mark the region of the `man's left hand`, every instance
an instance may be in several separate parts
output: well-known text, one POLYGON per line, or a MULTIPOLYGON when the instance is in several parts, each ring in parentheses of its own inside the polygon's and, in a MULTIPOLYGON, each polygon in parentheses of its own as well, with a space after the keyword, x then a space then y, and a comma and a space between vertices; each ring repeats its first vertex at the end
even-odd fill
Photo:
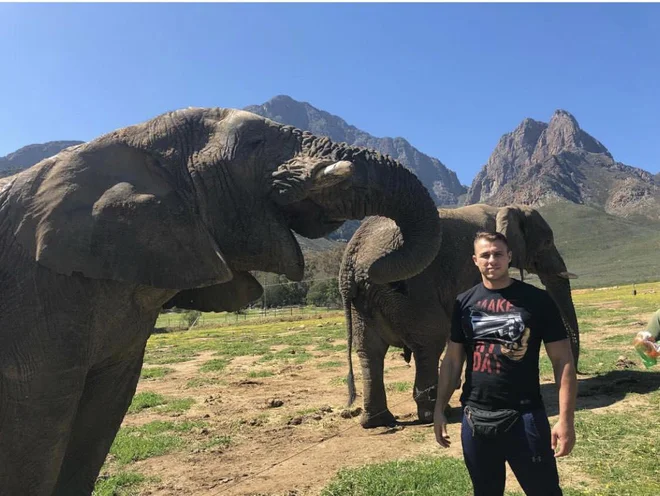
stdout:
POLYGON ((554 453, 555 458, 566 456, 571 452, 575 444, 576 439, 574 426, 573 422, 560 421, 553 427, 551 434, 551 444, 553 451, 555 451, 559 442, 560 449, 554 453))

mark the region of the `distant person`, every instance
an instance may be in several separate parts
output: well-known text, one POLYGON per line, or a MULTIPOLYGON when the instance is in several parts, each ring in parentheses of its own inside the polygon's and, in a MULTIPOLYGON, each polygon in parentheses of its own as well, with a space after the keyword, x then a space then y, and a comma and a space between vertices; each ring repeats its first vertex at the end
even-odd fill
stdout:
POLYGON ((505 460, 509 463, 525 494, 533 496, 554 496, 562 494, 555 458, 569 455, 575 443, 574 416, 577 381, 569 339, 556 305, 547 292, 510 277, 508 271, 512 256, 506 237, 499 233, 480 233, 475 236, 473 261, 481 273, 482 282, 456 298, 452 319, 451 335, 440 371, 434 418, 436 439, 441 446, 449 447, 450 443, 444 411, 467 359, 467 365, 461 401, 464 411, 461 434, 464 459, 473 484, 475 496, 502 496, 505 488, 505 460), (539 354, 542 341, 552 364, 559 391, 559 420, 551 430, 540 392, 539 354))
POLYGON ((648 368, 657 364, 660 357, 660 308, 651 317, 645 331, 638 332, 633 341, 633 344, 644 364, 648 368))
POLYGON ((646 330, 656 342, 660 342, 660 309, 658 309, 651 317, 648 323, 646 330))

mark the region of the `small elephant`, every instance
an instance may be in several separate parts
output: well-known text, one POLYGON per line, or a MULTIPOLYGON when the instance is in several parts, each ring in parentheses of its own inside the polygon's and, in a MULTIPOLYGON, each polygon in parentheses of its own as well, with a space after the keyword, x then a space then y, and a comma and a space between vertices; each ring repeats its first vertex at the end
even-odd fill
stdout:
POLYGON ((451 317, 455 296, 481 281, 480 275, 472 260, 474 235, 479 231, 497 231, 506 235, 513 254, 512 266, 538 275, 557 304, 572 342, 572 347, 576 365, 579 354, 579 330, 568 279, 575 276, 567 271, 565 264, 554 243, 552 230, 536 209, 522 206, 508 206, 500 208, 480 204, 453 209, 438 209, 443 228, 443 242, 437 257, 423 272, 413 277, 382 284, 372 280, 368 272, 373 261, 401 245, 403 240, 397 226, 387 219, 375 217, 367 219, 355 233, 346 248, 340 269, 339 284, 346 312, 349 371, 348 377, 349 405, 356 399, 351 354, 354 340, 362 368, 364 387, 364 412, 361 419, 362 426, 367 428, 394 424, 396 420, 388 408, 383 378, 384 358, 389 346, 403 347, 407 362, 414 355, 416 370, 414 392, 419 420, 425 423, 433 422, 439 357, 443 351, 450 332, 451 317))
POLYGON ((413 174, 395 161, 372 151, 335 143, 241 110, 190 108, 164 114, 144 123, 118 130, 66 150, 0 182, 0 493, 12 496, 91 495, 97 476, 135 392, 147 342, 161 308, 171 306, 209 311, 235 310, 262 295, 262 288, 249 271, 275 272, 297 281, 303 277, 304 258, 292 230, 308 238, 322 237, 348 220, 378 214, 395 220, 406 243, 374 262, 368 275, 384 285, 392 279, 406 279, 422 271, 434 259, 441 242, 440 224, 431 196, 413 174))

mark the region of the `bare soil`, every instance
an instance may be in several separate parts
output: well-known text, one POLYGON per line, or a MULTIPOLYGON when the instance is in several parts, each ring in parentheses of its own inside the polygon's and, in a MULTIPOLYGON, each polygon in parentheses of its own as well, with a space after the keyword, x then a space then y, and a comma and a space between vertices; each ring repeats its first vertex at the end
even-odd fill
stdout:
MULTIPOLYGON (((156 496, 191 495, 201 496, 236 495, 306 496, 319 494, 340 469, 426 454, 461 457, 460 434, 459 390, 452 397, 449 431, 452 441, 451 449, 442 449, 436 443, 432 425, 417 424, 411 385, 414 379, 414 366, 406 364, 398 350, 391 350, 385 359, 386 384, 409 383, 404 391, 388 390, 389 409, 400 419, 402 426, 364 430, 359 423, 362 387, 358 361, 355 359, 358 397, 352 408, 346 408, 347 389, 343 379, 346 375, 345 351, 319 353, 310 349, 313 359, 298 364, 295 360, 257 363, 259 357, 236 357, 222 372, 200 373, 199 368, 203 363, 214 358, 211 352, 204 352, 191 361, 162 365, 175 370, 160 379, 139 381, 138 392, 151 391, 170 397, 194 398, 195 403, 186 413, 176 414, 157 413, 149 409, 126 417, 123 426, 138 425, 155 420, 185 420, 204 421, 208 426, 185 436, 191 445, 173 453, 136 462, 126 469, 157 478, 142 485, 139 494, 156 496), (206 439, 210 441, 217 436, 232 436, 228 447, 193 448, 206 439), (189 388, 187 382, 201 377, 216 379, 214 383, 189 388), (274 374, 266 377, 249 377, 250 371, 269 370, 274 374), (341 367, 322 367, 318 365, 332 361, 341 363, 341 367)), ((600 384, 594 376, 583 375, 578 379, 584 383, 579 400, 581 407, 597 410, 630 408, 629 400, 607 401, 609 384, 600 384)), ((562 480, 570 485, 587 479, 575 469, 569 457, 558 461, 562 480)), ((544 384, 552 425, 556 420, 556 391, 552 384, 544 384)), ((633 331, 636 325, 624 330, 609 328, 606 333, 586 333, 583 343, 587 347, 606 335, 633 331)), ((510 470, 507 477, 508 490, 521 491, 510 470)))

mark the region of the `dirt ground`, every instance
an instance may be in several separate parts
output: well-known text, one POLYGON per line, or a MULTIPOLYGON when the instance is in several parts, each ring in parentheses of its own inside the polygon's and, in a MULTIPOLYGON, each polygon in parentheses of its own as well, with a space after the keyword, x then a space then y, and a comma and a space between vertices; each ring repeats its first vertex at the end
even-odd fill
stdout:
MULTIPOLYGON (((137 391, 151 391, 170 396, 194 397, 197 403, 179 418, 202 419, 212 426, 199 436, 232 435, 232 445, 224 450, 193 453, 177 453, 148 459, 134 464, 132 468, 148 476, 157 476, 161 481, 140 492, 145 495, 297 495, 316 495, 341 468, 441 451, 435 442, 431 425, 415 425, 416 409, 411 392, 388 391, 389 408, 405 424, 394 429, 380 428, 365 430, 359 424, 358 410, 362 403, 361 393, 350 410, 345 408, 347 394, 346 385, 340 380, 346 375, 345 367, 318 368, 315 360, 296 365, 284 365, 271 377, 246 379, 252 361, 251 357, 238 357, 222 374, 225 384, 215 384, 190 390, 183 388, 187 381, 199 376, 198 366, 212 358, 210 353, 203 353, 194 360, 182 363, 166 365, 176 371, 156 381, 141 381, 137 391)), ((387 383, 413 382, 414 369, 405 362, 398 352, 391 352, 386 359, 387 383)), ((455 442, 445 453, 460 457, 459 425, 456 414, 449 431, 455 442)), ((124 426, 142 424, 164 416, 145 413, 126 416, 124 426)), ((345 360, 344 353, 337 353, 331 360, 345 360)), ((356 388, 362 391, 358 372, 356 388)))
MULTIPOLYGON (((226 495, 274 495, 299 496, 316 495, 335 475, 339 469, 423 454, 461 456, 458 391, 452 396, 449 432, 454 444, 448 449, 441 449, 435 441, 432 425, 417 424, 411 384, 414 379, 414 364, 406 364, 398 349, 391 350, 385 360, 386 384, 409 383, 388 391, 389 408, 403 424, 395 428, 361 429, 358 409, 362 404, 359 362, 355 359, 358 397, 352 409, 346 410, 345 351, 321 353, 310 347, 306 350, 316 357, 301 364, 274 363, 265 367, 262 363, 256 369, 273 371, 273 376, 252 378, 248 376, 259 357, 236 357, 224 371, 216 374, 219 383, 190 388, 186 387, 187 381, 200 377, 199 366, 213 357, 211 352, 204 352, 191 361, 164 365, 175 370, 159 380, 141 380, 137 392, 152 391, 171 397, 193 397, 196 404, 173 420, 201 420, 209 424, 187 438, 193 442, 224 435, 231 435, 231 444, 227 448, 187 449, 133 463, 129 468, 159 480, 141 485, 140 494, 158 496, 185 495, 207 496, 226 495), (319 367, 319 363, 332 361, 342 363, 334 367, 319 367)), ((581 376, 580 381, 591 381, 581 392, 583 406, 596 410, 602 408, 621 408, 625 400, 614 403, 602 400, 610 393, 605 384, 597 384, 591 376, 581 376)), ((164 414, 144 412, 126 416, 123 426, 138 425, 155 420, 169 420, 164 414)), ((551 415, 551 425, 556 421, 556 389, 547 383, 543 388, 551 415)), ((582 476, 570 469, 570 459, 560 469, 562 480, 571 485, 582 476)), ((510 471, 507 477, 508 490, 521 490, 510 471)), ((588 345, 593 336, 585 336, 584 344, 588 345)), ((334 344, 346 344, 338 339, 334 344)))

